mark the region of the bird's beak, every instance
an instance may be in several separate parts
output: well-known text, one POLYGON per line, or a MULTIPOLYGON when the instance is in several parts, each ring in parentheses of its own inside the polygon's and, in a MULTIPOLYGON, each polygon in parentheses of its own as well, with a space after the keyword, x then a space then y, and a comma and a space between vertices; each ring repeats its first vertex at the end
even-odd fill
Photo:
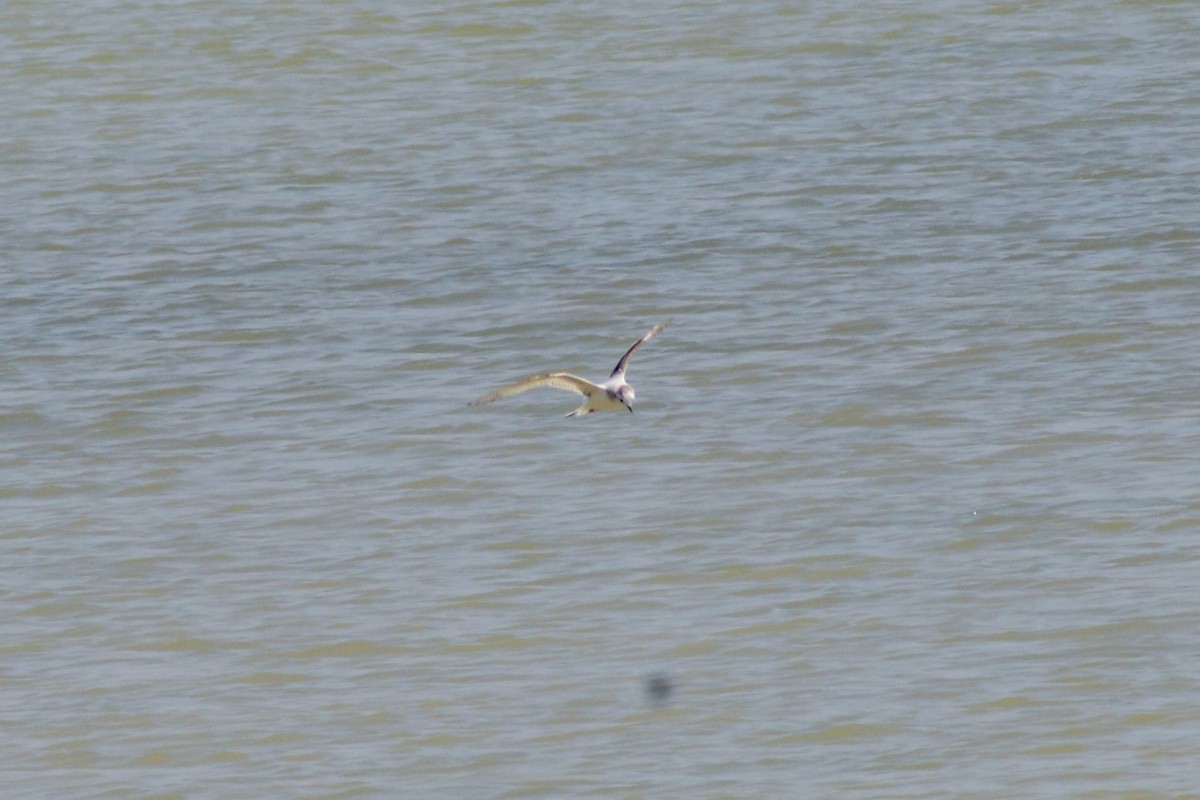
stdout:
POLYGON ((628 410, 629 408, 630 413, 633 413, 633 409, 632 406, 627 406, 628 410))

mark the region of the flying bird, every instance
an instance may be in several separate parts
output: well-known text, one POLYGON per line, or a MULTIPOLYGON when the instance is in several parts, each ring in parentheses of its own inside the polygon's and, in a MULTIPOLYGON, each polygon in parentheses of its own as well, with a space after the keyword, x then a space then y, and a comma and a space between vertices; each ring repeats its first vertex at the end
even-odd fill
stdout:
POLYGON ((566 372, 554 372, 538 374, 474 400, 469 405, 473 406, 488 403, 541 386, 577 393, 584 396, 584 403, 565 416, 569 417, 582 416, 593 412, 617 410, 625 408, 632 412, 635 395, 634 389, 624 380, 629 360, 635 351, 666 327, 667 322, 662 322, 652 328, 630 347, 617 363, 609 378, 602 383, 595 383, 566 372))

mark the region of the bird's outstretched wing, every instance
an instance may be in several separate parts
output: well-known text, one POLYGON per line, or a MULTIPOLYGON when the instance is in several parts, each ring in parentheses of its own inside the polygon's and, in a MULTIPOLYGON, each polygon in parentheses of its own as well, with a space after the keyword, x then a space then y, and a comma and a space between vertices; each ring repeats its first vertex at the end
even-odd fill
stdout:
POLYGON ((595 392, 605 392, 603 388, 587 380, 565 372, 555 372, 535 375, 472 401, 469 405, 474 406, 491 402, 535 388, 543 386, 572 392, 590 397, 595 392))
POLYGON ((628 349, 618 362, 610 375, 610 378, 625 372, 629 359, 640 346, 647 342, 667 326, 670 320, 667 320, 653 327, 628 349))

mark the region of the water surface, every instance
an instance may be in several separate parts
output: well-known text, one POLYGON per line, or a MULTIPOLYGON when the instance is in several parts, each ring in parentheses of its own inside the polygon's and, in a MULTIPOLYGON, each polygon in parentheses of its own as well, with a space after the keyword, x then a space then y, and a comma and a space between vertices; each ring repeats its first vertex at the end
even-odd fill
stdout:
POLYGON ((1104 797, 1182 797, 1196 791, 1199 490, 1200 246, 1200 14, 1188 3, 605 4, 238 4, 83 3, 67 18, 49 4, 11 3, 0 15, 0 130, 0 437, 0 770, 20 797, 1104 797), (465 401, 533 371, 558 367, 599 379, 643 330, 666 317, 674 322, 633 360, 637 413, 563 420, 574 398, 544 390, 473 409, 465 401), (653 675, 671 681, 665 699, 646 694, 653 675))

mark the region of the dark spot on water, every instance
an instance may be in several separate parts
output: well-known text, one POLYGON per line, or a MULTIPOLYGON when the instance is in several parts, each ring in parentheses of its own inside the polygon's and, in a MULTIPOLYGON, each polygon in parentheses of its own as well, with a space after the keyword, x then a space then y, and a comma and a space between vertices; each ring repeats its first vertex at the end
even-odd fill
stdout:
POLYGON ((664 673, 656 673, 647 677, 645 681, 645 691, 648 701, 656 705, 661 705, 667 702, 674 689, 673 684, 669 676, 664 673))

